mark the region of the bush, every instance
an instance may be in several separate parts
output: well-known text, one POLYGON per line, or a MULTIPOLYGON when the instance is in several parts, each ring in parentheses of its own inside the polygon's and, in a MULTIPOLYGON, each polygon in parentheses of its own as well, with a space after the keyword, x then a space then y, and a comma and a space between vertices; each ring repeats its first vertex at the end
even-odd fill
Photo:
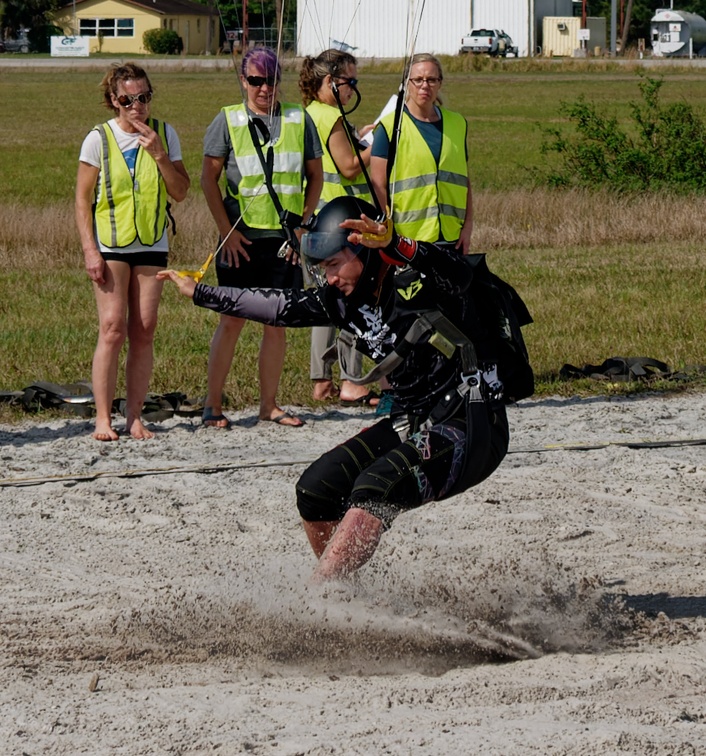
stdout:
POLYGON ((561 111, 575 126, 574 133, 567 136, 559 128, 543 129, 542 154, 554 153, 559 156, 559 165, 539 171, 537 175, 541 183, 557 187, 579 186, 591 188, 605 187, 623 191, 656 190, 667 188, 679 192, 706 192, 706 125, 690 104, 684 102, 662 105, 658 96, 664 80, 641 75, 642 80, 639 85, 643 101, 630 104, 632 127, 623 129, 616 118, 600 113, 595 104, 588 103, 583 96, 573 103, 562 103, 561 111))
POLYGON ((154 54, 167 55, 180 54, 183 48, 182 40, 174 30, 158 28, 160 29, 151 29, 143 33, 143 45, 147 51, 154 54))

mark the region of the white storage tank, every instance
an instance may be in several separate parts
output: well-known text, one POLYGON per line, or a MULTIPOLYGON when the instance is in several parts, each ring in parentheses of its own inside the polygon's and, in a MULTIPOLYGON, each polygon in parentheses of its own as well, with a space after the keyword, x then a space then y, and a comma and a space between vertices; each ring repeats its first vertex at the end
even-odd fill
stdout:
MULTIPOLYGON (((581 28, 581 18, 575 17, 558 17, 548 16, 543 18, 543 40, 542 53, 544 57, 573 57, 581 47, 579 32, 581 28)), ((606 19, 602 17, 588 17, 585 24, 589 34, 585 47, 591 55, 598 53, 602 54, 606 47, 606 19)))
POLYGON ((454 55, 458 54, 460 37, 471 29, 469 0, 367 0, 300 0, 297 4, 297 56, 317 55, 329 47, 338 47, 349 52, 358 58, 402 58, 409 53, 413 30, 419 29, 414 51, 454 55), (415 24, 421 15, 421 24, 415 24))
POLYGON ((651 20, 651 43, 654 57, 687 57, 691 54, 696 55, 706 54, 706 20, 697 14, 683 11, 667 9, 658 9, 655 15, 651 20))

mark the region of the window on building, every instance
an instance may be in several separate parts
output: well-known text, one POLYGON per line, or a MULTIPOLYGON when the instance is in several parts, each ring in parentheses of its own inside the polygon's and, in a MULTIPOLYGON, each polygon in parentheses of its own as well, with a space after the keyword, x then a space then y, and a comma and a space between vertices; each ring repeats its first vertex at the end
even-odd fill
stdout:
POLYGON ((106 37, 134 37, 134 19, 130 18, 81 18, 79 27, 81 36, 95 37, 99 36, 106 37))

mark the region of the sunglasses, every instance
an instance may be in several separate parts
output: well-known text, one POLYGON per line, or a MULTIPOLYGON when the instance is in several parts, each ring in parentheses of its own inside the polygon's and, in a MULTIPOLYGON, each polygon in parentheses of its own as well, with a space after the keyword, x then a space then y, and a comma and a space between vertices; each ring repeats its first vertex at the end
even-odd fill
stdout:
POLYGON ((152 92, 146 92, 135 95, 130 95, 126 94, 115 97, 119 105, 127 109, 131 108, 135 102, 145 105, 150 103, 153 95, 152 92))
POLYGON ((357 85, 359 80, 356 78, 336 77, 336 84, 343 84, 347 85, 352 88, 355 88, 357 85))
POLYGON ((269 77, 250 75, 245 77, 248 84, 253 87, 257 88, 267 84, 268 87, 273 88, 277 83, 274 77, 269 77))

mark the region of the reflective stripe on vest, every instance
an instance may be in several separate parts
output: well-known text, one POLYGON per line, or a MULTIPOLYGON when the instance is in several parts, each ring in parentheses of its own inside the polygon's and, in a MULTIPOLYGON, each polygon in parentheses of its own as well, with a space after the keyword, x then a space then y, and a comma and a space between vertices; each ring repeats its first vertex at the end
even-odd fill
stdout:
POLYGON ((307 107, 307 111, 315 123, 323 149, 322 163, 324 178, 324 183, 317 208, 317 212, 328 202, 338 196, 355 196, 367 202, 372 202, 370 190, 362 174, 351 180, 341 175, 329 151, 328 143, 332 130, 341 117, 340 111, 336 107, 313 100, 307 107))
MULTIPOLYGON (((167 224, 167 207, 168 197, 165 184, 154 159, 144 150, 138 147, 133 177, 108 123, 96 125, 101 138, 100 190, 94 211, 96 230, 99 241, 107 247, 116 248, 127 247, 137 239, 146 246, 152 246, 162 238, 167 224)), ((167 152, 166 128, 164 123, 149 118, 147 123, 158 133, 167 152)))
MULTIPOLYGON (((447 241, 457 241, 465 219, 468 190, 468 176, 465 152, 467 124, 460 114, 440 108, 442 120, 442 144, 438 170, 431 151, 412 119, 405 112, 392 176, 393 183, 390 192, 393 203, 393 215, 395 230, 401 235, 422 241, 435 242, 442 237, 447 241)), ((394 114, 390 114, 380 120, 391 140, 394 114)))
MULTIPOLYGON (((244 223, 251 228, 266 229, 281 229, 280 220, 265 183, 262 165, 255 149, 248 125, 248 116, 244 104, 222 108, 226 118, 237 165, 242 177, 236 194, 228 187, 228 194, 238 199, 240 210, 244 223)), ((304 208, 303 177, 305 120, 303 107, 295 104, 281 103, 281 128, 278 140, 272 147, 273 158, 272 184, 284 209, 301 216, 304 208)), ((261 147, 266 160, 270 144, 261 147)))

